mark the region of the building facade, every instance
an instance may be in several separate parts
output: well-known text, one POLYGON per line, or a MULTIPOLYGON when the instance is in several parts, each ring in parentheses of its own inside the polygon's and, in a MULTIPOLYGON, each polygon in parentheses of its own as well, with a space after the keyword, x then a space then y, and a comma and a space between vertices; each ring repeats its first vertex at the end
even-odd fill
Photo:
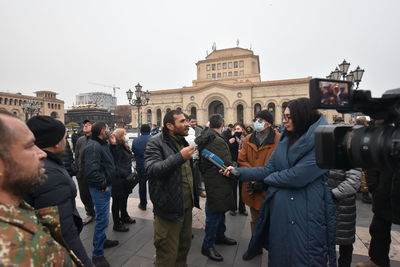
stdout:
POLYGON ((15 115, 21 119, 26 120, 35 115, 45 115, 53 117, 58 119, 64 123, 64 101, 57 99, 57 93, 50 91, 35 91, 36 96, 31 96, 23 95, 19 93, 15 94, 11 93, 0 92, 0 109, 5 110, 15 115), (36 113, 31 113, 24 107, 26 103, 39 104, 40 108, 36 113))
POLYGON ((117 104, 117 102, 116 97, 114 97, 110 94, 102 92, 92 92, 88 93, 83 93, 76 95, 76 101, 74 105, 75 107, 84 106, 88 104, 95 104, 100 108, 107 109, 105 110, 111 111, 115 111, 117 104))
MULTIPOLYGON (((196 62, 197 78, 190 87, 152 91, 150 100, 147 106, 142 107, 141 122, 162 125, 162 120, 167 111, 174 109, 180 109, 187 114, 195 116, 200 125, 205 125, 210 115, 218 113, 224 116, 226 123, 242 122, 246 125, 250 125, 256 113, 263 109, 267 109, 273 114, 276 124, 282 124, 282 106, 287 102, 296 98, 309 96, 309 82, 312 77, 271 81, 261 81, 259 57, 250 50, 237 47, 228 49, 215 50, 203 60, 196 62)), ((340 116, 336 111, 322 111, 329 121, 333 122, 334 118, 340 116)), ((138 126, 137 109, 132 107, 132 127, 138 126)))
POLYGON ((94 107, 89 104, 86 108, 78 108, 67 110, 66 114, 65 115, 65 122, 67 123, 74 122, 78 124, 82 124, 84 120, 89 120, 93 122, 100 121, 107 123, 110 127, 114 127, 114 118, 110 111, 107 110, 102 108, 94 107))

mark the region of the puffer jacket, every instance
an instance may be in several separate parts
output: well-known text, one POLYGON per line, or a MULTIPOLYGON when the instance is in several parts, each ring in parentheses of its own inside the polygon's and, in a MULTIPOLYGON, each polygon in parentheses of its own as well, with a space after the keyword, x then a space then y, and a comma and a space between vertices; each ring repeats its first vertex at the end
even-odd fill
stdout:
MULTIPOLYGON (((151 138, 147 144, 144 156, 144 160, 145 170, 148 177, 150 198, 153 204, 153 212, 158 216, 173 221, 183 221, 184 209, 184 202, 182 188, 182 179, 181 166, 185 161, 180 152, 174 144, 168 133, 163 131, 163 132, 151 138)), ((195 207, 199 208, 199 199, 196 185, 196 181, 193 181, 194 205, 195 207)), ((192 171, 193 172, 193 165, 191 160, 192 171)), ((184 146, 188 146, 187 142, 184 146)), ((196 177, 193 173, 194 178, 196 177)))
POLYGON ((111 181, 116 178, 116 170, 113 157, 108 146, 107 142, 104 141, 96 137, 92 137, 84 148, 82 156, 82 164, 84 176, 87 180, 90 186, 99 190, 104 190, 107 186, 111 185, 111 181))
POLYGON ((114 163, 116 167, 116 177, 111 181, 112 185, 112 196, 114 197, 123 196, 127 196, 132 192, 132 188, 128 184, 126 179, 132 172, 132 153, 128 147, 123 143, 119 143, 110 146, 110 150, 112 155, 114 159, 114 163))
POLYGON ((350 245, 355 242, 356 222, 356 194, 359 188, 360 184, 361 171, 358 169, 351 169, 347 171, 338 169, 329 170, 328 179, 328 185, 331 190, 335 206, 336 224, 336 244, 341 245, 350 245))
POLYGON ((240 175, 240 180, 245 181, 253 180, 263 181, 268 187, 263 204, 258 216, 256 226, 251 239, 248 250, 251 254, 263 247, 269 251, 268 260, 269 266, 301 267, 322 266, 336 267, 335 236, 335 221, 333 201, 327 185, 327 170, 321 169, 317 166, 315 156, 315 142, 314 133, 318 126, 328 124, 322 115, 297 141, 290 145, 288 136, 283 134, 277 147, 264 167, 248 168, 238 168, 240 175))
POLYGON ((73 153, 70 147, 69 142, 67 139, 63 156, 62 157, 62 161, 65 168, 71 177, 72 177, 76 174, 75 169, 75 165, 74 160, 73 153))
MULTIPOLYGON (((207 198, 207 207, 213 212, 224 212, 235 209, 235 204, 232 187, 233 179, 235 178, 228 178, 220 174, 217 167, 205 159, 201 157, 199 165, 200 170, 204 179, 205 187, 207 198)), ((222 137, 222 136, 212 129, 206 129, 196 140, 201 153, 201 149, 207 149, 222 159, 226 166, 230 166, 233 165, 229 148, 226 142, 222 137)))

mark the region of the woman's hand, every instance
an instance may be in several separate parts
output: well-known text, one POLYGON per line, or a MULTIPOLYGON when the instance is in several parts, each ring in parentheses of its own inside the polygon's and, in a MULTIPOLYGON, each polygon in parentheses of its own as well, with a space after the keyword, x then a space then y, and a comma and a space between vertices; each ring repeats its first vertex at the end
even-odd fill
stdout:
POLYGON ((227 141, 229 141, 229 143, 233 144, 235 142, 235 138, 231 138, 227 141))

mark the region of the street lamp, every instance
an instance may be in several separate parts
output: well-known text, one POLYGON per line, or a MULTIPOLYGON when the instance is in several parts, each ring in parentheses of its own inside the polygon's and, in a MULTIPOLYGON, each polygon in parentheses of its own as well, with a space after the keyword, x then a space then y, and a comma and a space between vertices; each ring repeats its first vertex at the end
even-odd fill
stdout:
POLYGON ((35 114, 38 115, 42 106, 41 103, 37 102, 32 99, 28 99, 22 103, 22 108, 25 114, 25 119, 26 121, 30 118, 35 114))
POLYGON ((130 88, 127 92, 126 92, 129 103, 132 106, 136 106, 138 109, 138 138, 140 134, 141 119, 140 108, 143 106, 147 105, 150 99, 151 94, 147 89, 146 92, 142 91, 142 87, 139 82, 135 87, 135 91, 133 93, 130 88), (134 93, 136 98, 137 99, 132 99, 133 95, 134 93))
POLYGON ((350 63, 345 60, 343 60, 343 61, 340 65, 339 63, 339 68, 336 67, 335 71, 331 72, 331 74, 325 77, 329 79, 330 79, 351 81, 352 82, 356 83, 356 89, 358 89, 360 83, 364 72, 365 71, 358 66, 355 70, 348 73, 348 68, 349 70, 350 63))

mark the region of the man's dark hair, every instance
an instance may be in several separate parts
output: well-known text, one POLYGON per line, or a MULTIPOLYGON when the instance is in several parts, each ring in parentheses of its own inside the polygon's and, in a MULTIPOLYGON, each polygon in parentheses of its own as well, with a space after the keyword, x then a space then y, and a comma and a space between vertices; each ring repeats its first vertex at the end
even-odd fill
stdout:
MULTIPOLYGON (((0 131, 1 135, 0 148, 0 157, 1 159, 5 159, 8 154, 8 148, 14 135, 10 127, 2 120, 0 116, 0 131)), ((4 110, 0 110, 0 114, 1 115, 17 118, 15 115, 4 110)))
POLYGON ((174 115, 176 115, 185 114, 182 111, 178 110, 172 110, 168 112, 167 112, 164 117, 163 120, 163 130, 168 131, 168 128, 166 127, 167 123, 171 123, 171 124, 175 125, 175 120, 174 115))
POLYGON ((193 119, 197 119, 196 116, 192 115, 189 116, 189 121, 191 121, 193 119))
POLYGON ((100 135, 101 130, 105 129, 107 125, 106 123, 102 121, 97 121, 99 122, 95 122, 92 126, 91 130, 92 134, 92 136, 97 137, 100 135))
MULTIPOLYGON (((209 127, 212 129, 217 129, 221 127, 224 123, 224 120, 220 114, 214 114, 210 116, 209 120, 210 124, 209 127)), ((233 128, 233 125, 232 126, 233 128)))
POLYGON ((312 108, 309 98, 299 98, 289 102, 287 107, 289 108, 292 122, 294 127, 294 130, 288 134, 290 139, 290 143, 293 143, 305 133, 313 123, 314 123, 320 118, 321 114, 317 110, 312 108))
POLYGON ((151 128, 149 124, 143 124, 140 129, 141 134, 143 134, 147 133, 147 134, 151 132, 151 128))

